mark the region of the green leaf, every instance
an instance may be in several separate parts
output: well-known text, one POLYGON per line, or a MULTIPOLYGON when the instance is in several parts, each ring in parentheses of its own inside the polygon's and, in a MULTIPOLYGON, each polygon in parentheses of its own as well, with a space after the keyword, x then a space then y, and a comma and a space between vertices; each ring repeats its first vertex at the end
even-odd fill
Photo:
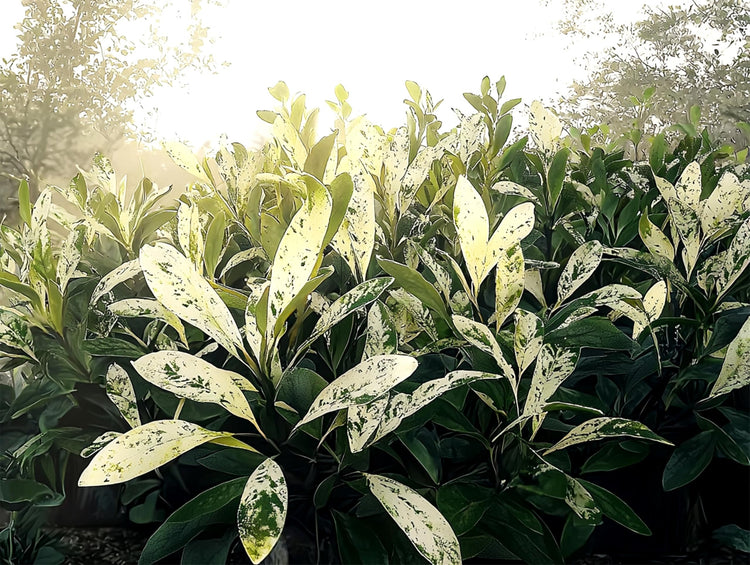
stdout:
POLYGON ((712 460, 717 439, 713 431, 704 431, 676 447, 665 467, 662 480, 664 490, 669 491, 679 488, 691 482, 699 476, 712 460))
POLYGON ((341 563, 365 563, 375 565, 388 565, 388 553, 378 536, 374 534, 372 526, 363 520, 334 510, 332 514, 336 531, 336 537, 341 563))
POLYGON ((618 497, 609 491, 599 486, 582 479, 578 479, 593 498, 596 505, 606 516, 625 527, 636 533, 646 536, 650 536, 651 532, 647 525, 641 520, 629 506, 618 497))
POLYGON ((750 383, 750 318, 748 318, 742 326, 737 335, 729 344, 719 376, 712 387, 708 398, 713 398, 743 387, 750 383))
POLYGON ((236 502, 240 497, 247 481, 247 477, 240 477, 215 486, 201 493, 175 511, 149 538, 140 556, 139 565, 145 565, 157 562, 185 546, 197 535, 207 527, 213 524, 225 523, 236 515, 236 502))
POLYGON ((231 433, 211 431, 189 422, 178 420, 156 420, 128 431, 112 441, 96 454, 81 475, 78 482, 78 486, 98 486, 109 484, 121 483, 144 474, 176 458, 183 453, 204 443, 220 438, 229 437, 231 433))
POLYGON ((106 383, 106 391, 107 395, 117 408, 120 413, 132 428, 142 425, 135 394, 131 381, 126 371, 120 366, 116 364, 111 364, 108 369, 105 377, 106 383))
POLYGON ((750 553, 750 531, 742 528, 735 524, 729 524, 716 529, 712 534, 712 538, 724 547, 728 547, 746 553, 750 553))
POLYGON ((267 557, 279 539, 286 519, 288 499, 288 491, 282 470, 273 460, 267 459, 249 477, 242 493, 237 513, 237 523, 241 542, 252 562, 257 565, 267 557))
POLYGON ((244 390, 253 391, 257 390, 249 381, 239 374, 216 367, 204 360, 188 353, 173 351, 159 351, 144 356, 131 363, 137 372, 147 381, 179 397, 198 402, 207 402, 220 405, 230 413, 248 421, 260 431, 258 423, 242 391, 244 390))
POLYGON ((122 357, 134 359, 146 354, 146 350, 134 343, 121 339, 113 337, 101 337, 82 341, 81 349, 91 356, 114 357, 122 357))
POLYGON ((142 247, 140 254, 140 264, 149 287, 156 298, 166 308, 181 318, 203 331, 233 355, 238 356, 243 349, 241 334, 230 312, 210 284, 196 269, 192 262, 173 247, 162 242, 142 247))
POLYGON ((198 160, 190 149, 180 142, 164 142, 164 148, 172 160, 181 168, 194 176, 206 184, 211 184, 211 181, 203 170, 198 160))
POLYGON ((397 384, 408 378, 416 369, 418 364, 415 358, 405 355, 378 355, 365 360, 336 379, 325 388, 318 396, 303 419, 296 425, 295 429, 327 413, 358 404, 366 404, 375 400, 387 392, 397 384))
POLYGON ((37 292, 30 286, 21 282, 17 276, 11 273, 4 271, 0 271, 0 286, 3 286, 24 296, 30 300, 32 305, 35 310, 39 311, 43 310, 41 298, 37 292))
POLYGON ((206 234, 203 255, 207 275, 211 278, 213 278, 221 257, 224 241, 226 229, 226 216, 222 213, 217 213, 209 225, 206 234))
POLYGON ((588 347, 592 348, 629 351, 633 350, 636 344, 607 318, 603 317, 589 317, 584 319, 572 320, 569 324, 547 333, 545 341, 550 344, 563 347, 574 348, 588 347))
POLYGON ((18 192, 19 215, 22 220, 27 226, 31 227, 31 214, 30 191, 28 183, 25 179, 20 181, 18 192))
POLYGON ((449 565, 461 563, 460 547, 455 534, 448 523, 436 508, 412 489, 392 479, 378 475, 364 474, 371 491, 420 553, 433 565, 449 565))
POLYGON ((558 305, 560 304, 575 292, 594 272, 601 262, 603 250, 601 243, 595 240, 586 243, 579 247, 574 251, 560 276, 558 283, 558 305))
POLYGON ((601 417, 592 419, 575 427, 562 439, 543 453, 546 454, 578 444, 613 437, 629 437, 649 440, 670 445, 671 443, 653 432, 645 425, 637 421, 620 418, 601 417))
POLYGON ((393 261, 379 257, 377 261, 381 268, 388 274, 394 278, 397 285, 420 300, 428 307, 446 320, 450 319, 444 302, 440 295, 432 284, 428 283, 420 273, 409 267, 393 261))
POLYGON ((550 199, 551 210, 555 210, 561 194, 565 178, 567 166, 567 161, 570 153, 567 148, 563 148, 555 154, 549 169, 547 181, 550 199))
POLYGON ((338 132, 334 132, 320 139, 312 148, 305 162, 303 170, 320 181, 323 181, 331 152, 333 149, 338 132))
POLYGON ((633 451, 625 449, 618 443, 610 443, 605 445, 598 451, 588 458, 581 469, 581 473, 587 473, 609 471, 626 467, 642 461, 648 454, 648 449, 647 447, 639 451, 633 451))
POLYGON ((51 507, 58 506, 64 501, 64 495, 54 492, 47 486, 34 480, 24 479, 10 479, 2 478, 0 481, 0 502, 5 504, 14 506, 23 503, 29 503, 39 507, 51 507))

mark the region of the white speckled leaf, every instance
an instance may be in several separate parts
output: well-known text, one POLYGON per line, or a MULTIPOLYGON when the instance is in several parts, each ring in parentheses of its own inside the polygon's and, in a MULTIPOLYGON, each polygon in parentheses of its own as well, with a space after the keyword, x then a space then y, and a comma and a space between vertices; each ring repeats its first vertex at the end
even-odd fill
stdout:
POLYGON ((367 404, 357 405, 350 406, 347 411, 347 434, 351 452, 356 453, 362 451, 370 438, 376 431, 382 420, 389 402, 389 397, 386 395, 367 404))
POLYGON ((579 357, 579 351, 554 347, 546 343, 540 350, 523 412, 523 416, 537 416, 543 414, 545 406, 554 393, 562 383, 574 370, 579 357))
POLYGON ((185 352, 169 351, 160 351, 145 355, 132 362, 133 367, 147 381, 179 397, 194 401, 218 404, 232 414, 248 421, 258 428, 256 419, 241 389, 254 390, 252 384, 239 374, 219 368, 202 359, 185 352), (241 388, 237 383, 243 384, 241 388))
POLYGON ((700 213, 699 206, 700 198, 702 187, 700 164, 696 160, 687 165, 675 186, 676 197, 680 202, 688 207, 696 213, 700 213))
POLYGON ((279 114, 272 125, 272 133, 273 139, 277 141, 290 158, 297 170, 303 169, 308 153, 301 139, 299 134, 292 124, 279 114))
POLYGON ((265 252, 261 246, 241 251, 233 255, 227 262, 222 270, 219 278, 223 279, 229 270, 239 265, 244 262, 257 258, 265 258, 265 252))
MULTIPOLYGON (((14 349, 18 349, 24 352, 32 359, 36 359, 33 348, 33 336, 28 323, 25 318, 17 312, 0 307, 0 343, 8 346, 14 349)), ((3 352, 3 355, 11 356, 10 352, 3 352)))
POLYGON ((422 263, 428 268, 435 278, 437 287, 443 294, 446 300, 450 300, 451 294, 450 294, 452 282, 450 275, 447 270, 438 263, 434 256, 429 253, 421 246, 410 240, 406 244, 416 252, 422 263))
POLYGON ((297 424, 296 428, 327 413, 358 404, 366 404, 380 397, 396 385, 409 377, 416 369, 418 364, 415 358, 405 355, 376 355, 363 361, 333 381, 316 397, 304 418, 297 424))
POLYGON ((366 339, 363 353, 362 360, 378 355, 385 354, 395 354, 398 350, 398 335, 389 311, 387 307, 380 301, 376 301, 370 309, 368 313, 366 339))
POLYGON ((454 152, 458 142, 456 135, 451 133, 442 139, 434 146, 425 147, 420 150, 408 167, 401 183, 401 188, 399 192, 398 205, 400 211, 404 212, 408 210, 415 195, 428 174, 433 162, 442 157, 446 150, 454 152))
POLYGON ((204 242, 202 226, 200 219, 200 213, 198 206, 182 203, 178 209, 177 220, 177 228, 178 240, 184 254, 191 259, 196 266, 199 269, 203 262, 204 242))
POLYGON ((592 275, 601 262, 603 251, 602 244, 598 241, 594 240, 586 243, 579 247, 574 251, 560 276, 558 283, 558 305, 569 297, 592 275))
POLYGON ((343 229, 347 229, 353 255, 360 281, 365 279, 375 243, 375 183, 371 175, 360 162, 354 161, 347 155, 342 159, 337 172, 350 174, 353 185, 353 191, 345 216, 346 224, 343 229))
POLYGON ((505 195, 525 197, 534 202, 538 202, 537 197, 532 193, 530 189, 512 181, 501 181, 494 184, 491 188, 500 193, 505 195))
POLYGON ((716 286, 719 297, 723 297, 731 288, 750 263, 750 217, 744 221, 744 222, 738 229, 727 251, 721 270, 720 274, 716 281, 716 286))
POLYGON ((481 148, 487 133, 487 129, 484 122, 484 114, 476 113, 468 116, 460 116, 459 137, 458 151, 459 157, 463 163, 468 163, 470 156, 481 148))
POLYGON ((394 279, 390 277, 379 277, 361 283, 337 299, 326 309, 318 320, 305 344, 310 344, 340 321, 353 312, 375 301, 382 293, 392 283, 394 279))
POLYGON ((716 187, 705 201, 701 212, 700 219, 704 238, 708 238, 717 233, 721 233, 730 226, 729 220, 736 214, 741 213, 747 193, 735 175, 729 172, 725 172, 720 179, 716 187))
POLYGON ((176 330, 183 344, 187 346, 187 339, 184 326, 178 317, 172 312, 168 310, 157 300, 137 298, 124 299, 109 305, 108 309, 114 314, 121 317, 144 317, 161 320, 176 330))
POLYGON ((580 518, 588 522, 594 522, 599 519, 601 512, 595 503, 591 495, 580 482, 571 477, 557 468, 547 463, 543 461, 536 469, 535 476, 543 475, 549 473, 560 475, 564 478, 566 487, 564 495, 564 499, 566 503, 575 513, 580 518))
POLYGON ((541 349, 544 337, 544 323, 539 317, 532 313, 518 308, 515 313, 514 350, 519 370, 519 375, 523 373, 534 360, 541 349))
POLYGON ((56 275, 61 292, 65 292, 68 283, 75 273, 81 258, 83 244, 86 237, 86 231, 85 226, 79 225, 75 229, 71 230, 61 248, 57 266, 57 270, 56 275))
POLYGON ((122 435, 122 432, 108 431, 99 436, 88 446, 81 451, 80 456, 83 458, 90 458, 114 439, 122 435))
MULTIPOLYGON (((666 303, 667 297, 667 286, 665 281, 661 280, 653 285, 645 294, 643 300, 644 311, 650 323, 660 316, 666 303)), ((643 330, 645 326, 642 325, 641 321, 635 320, 633 330, 633 339, 637 338, 643 330)))
POLYGON ((570 446, 582 443, 615 437, 630 437, 649 440, 672 445, 672 444, 653 432, 646 426, 640 422, 622 418, 599 417, 587 421, 570 430, 560 441, 545 451, 545 455, 570 446))
POLYGON ((529 269, 524 271, 524 289, 531 293, 540 304, 546 308, 547 304, 541 279, 541 272, 537 269, 529 269))
POLYGON ((141 426, 141 420, 132 383, 126 371, 120 366, 116 364, 111 364, 108 369, 105 377, 106 385, 106 394, 115 405, 120 413, 132 428, 136 428, 141 426))
POLYGON ((158 243, 141 248, 140 253, 140 264, 149 287, 156 298, 166 308, 204 332, 235 356, 243 349, 241 334, 229 310, 209 283, 196 269, 194 264, 172 246, 162 243, 158 243))
POLYGON ((423 301, 401 288, 393 290, 389 291, 391 299, 395 300, 398 306, 404 308, 413 319, 420 330, 424 331, 434 339, 438 339, 437 330, 432 316, 429 309, 423 301))
POLYGON ((252 352, 257 360, 260 360, 263 336, 267 328, 258 328, 257 321, 257 307, 263 296, 271 282, 261 278, 256 284, 249 285, 250 291, 246 305, 245 316, 245 327, 244 325, 245 336, 252 352))
POLYGON ((482 278, 486 277, 489 272, 498 262, 503 252, 529 235, 533 228, 535 219, 533 203, 527 202, 514 207, 504 216, 499 225, 488 242, 482 278))
POLYGON ((709 398, 713 398, 743 387, 750 383, 750 318, 748 318, 741 328, 738 334, 729 344, 719 376, 715 382, 709 394, 709 398))
POLYGON ((388 217, 393 218, 394 216, 401 188, 401 180, 405 173, 409 163, 409 136, 406 127, 401 127, 396 132, 391 140, 387 144, 387 148, 384 155, 385 175, 384 184, 386 209, 388 217))
POLYGON ((505 376, 509 381, 515 392, 517 385, 515 375, 513 369, 505 359, 501 349, 491 331, 485 325, 470 319, 460 316, 454 315, 452 319, 457 331, 465 339, 472 345, 489 354, 493 357, 505 376))
POLYGON ((391 396, 384 414, 378 421, 379 426, 373 440, 376 441, 398 428, 401 422, 406 418, 414 414, 440 396, 451 390, 479 380, 495 379, 502 378, 502 376, 478 371, 457 370, 449 373, 441 378, 431 380, 422 384, 410 394, 399 393, 391 396))
POLYGON ((392 479, 378 475, 364 474, 370 490, 420 553, 433 565, 459 565, 461 561, 460 546, 455 534, 447 521, 438 510, 414 490, 392 479))
POLYGON ((650 221, 646 212, 644 212, 639 221, 639 233, 642 240, 648 249, 653 255, 664 257, 670 261, 673 261, 675 251, 674 247, 668 237, 654 224, 650 221))
POLYGON ((271 459, 267 459, 255 469, 248 479, 240 499, 237 515, 237 521, 240 540, 247 554, 253 563, 257 565, 267 557, 278 541, 286 520, 288 501, 288 489, 281 467, 271 459))
POLYGON ((670 210, 670 215, 673 222, 684 245, 684 249, 686 264, 686 269, 689 274, 694 267, 699 251, 701 242, 700 233, 700 222, 698 217, 694 210, 677 198, 668 201, 668 206, 670 210))
POLYGON ((677 198, 677 193, 674 186, 670 182, 663 178, 654 175, 655 180, 657 188, 662 197, 665 202, 668 202, 669 200, 677 198))
POLYGON ((477 290, 482 281, 481 275, 483 273, 489 235, 489 219, 481 197, 464 175, 458 178, 454 193, 453 204, 453 216, 456 227, 462 253, 464 257, 473 285, 477 290))
POLYGON ((138 260, 132 260, 122 264, 111 271, 100 280, 93 292, 90 300, 90 304, 94 304, 105 295, 111 291, 114 287, 136 276, 141 273, 141 267, 138 260))
POLYGON ((165 142, 163 146, 170 157, 179 167, 198 178, 202 182, 210 184, 210 180, 203 170, 198 160, 190 149, 180 142, 165 142))
POLYGON ((187 421, 170 419, 153 421, 128 431, 115 439, 97 453, 79 478, 78 486, 97 486, 121 483, 149 472, 198 446, 216 439, 231 436, 231 433, 211 431, 187 421))
POLYGON ((267 332, 271 331, 284 310, 303 288, 313 274, 330 219, 332 204, 330 195, 323 185, 312 181, 308 186, 308 198, 292 219, 280 241, 273 263, 270 281, 267 321, 267 332))
POLYGON ((559 139, 562 133, 562 125, 558 117, 544 107, 541 102, 534 100, 530 106, 529 121, 529 128, 531 136, 537 148, 548 157, 552 156, 556 151, 559 144, 559 139))

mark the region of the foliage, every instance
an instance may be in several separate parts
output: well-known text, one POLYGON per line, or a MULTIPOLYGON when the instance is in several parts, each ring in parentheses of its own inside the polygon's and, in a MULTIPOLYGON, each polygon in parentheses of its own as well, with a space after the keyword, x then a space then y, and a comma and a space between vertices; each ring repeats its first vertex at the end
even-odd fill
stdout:
MULTIPOLYGON (((193 15, 182 38, 167 38, 159 33, 160 14, 175 9, 168 3, 155 3, 148 0, 117 1, 24 0, 25 16, 18 26, 19 47, 17 53, 0 64, 0 190, 5 200, 13 195, 19 179, 27 179, 33 195, 37 195, 41 179, 54 172, 66 170, 75 162, 85 162, 95 150, 110 150, 115 142, 134 133, 133 110, 160 85, 175 81, 185 69, 211 67, 212 61, 203 51, 208 31, 199 19, 200 2, 193 2, 193 15), (147 35, 135 32, 132 23, 147 18, 155 22, 147 35)), ((3 212, 11 212, 13 208, 5 206, 3 212)))
POLYGON ((608 124, 615 135, 629 135, 637 153, 639 146, 647 149, 649 137, 658 134, 665 126, 673 124, 683 133, 694 135, 705 125, 715 139, 742 149, 750 139, 750 113, 746 102, 750 93, 750 45, 747 31, 750 27, 750 17, 746 3, 740 0, 698 1, 660 7, 644 6, 642 18, 631 24, 622 24, 597 0, 566 0, 566 13, 560 24, 561 31, 574 38, 582 36, 613 39, 613 43, 600 54, 591 56, 585 63, 590 75, 585 80, 573 84, 569 93, 563 97, 563 108, 573 121, 608 124))
MULTIPOLYGON (((455 563, 473 558, 558 563, 582 549, 605 518, 646 537, 656 525, 637 516, 606 477, 643 460, 663 474, 663 488, 695 501, 702 472, 723 456, 747 466, 745 395, 750 378, 747 353, 750 184, 745 166, 704 132, 669 146, 662 136, 652 145, 648 163, 632 163, 617 145, 597 145, 595 128, 564 137, 560 119, 537 102, 531 105, 530 135, 508 143, 516 100, 501 102, 505 83, 483 79, 479 94, 465 94, 477 113, 459 116, 459 127, 442 132, 431 96, 410 81, 407 125, 387 131, 352 113, 343 86, 335 91, 339 130, 319 138, 316 113, 281 82, 269 90, 282 107, 258 114, 273 125, 273 139, 256 152, 234 143, 202 162, 180 143, 166 149, 196 180, 172 207, 158 205, 164 193, 145 178, 131 196, 103 157, 66 187, 46 189, 32 206, 22 184, 20 230, 4 228, 2 284, 13 298, 3 315, 2 347, 17 382, 3 389, 7 401, 2 430, 18 430, 8 456, 8 480, 50 481, 57 500, 66 490, 45 472, 65 467, 54 458, 92 457, 78 480, 80 487, 118 484, 132 520, 158 524, 140 559, 151 564, 182 550, 183 561, 209 554, 222 563, 237 539, 254 564, 289 545, 278 541, 294 535, 307 550, 298 561, 455 563), (77 210, 70 214, 55 202, 62 197, 77 210)), ((702 535, 738 547, 743 525, 712 520, 702 535)))

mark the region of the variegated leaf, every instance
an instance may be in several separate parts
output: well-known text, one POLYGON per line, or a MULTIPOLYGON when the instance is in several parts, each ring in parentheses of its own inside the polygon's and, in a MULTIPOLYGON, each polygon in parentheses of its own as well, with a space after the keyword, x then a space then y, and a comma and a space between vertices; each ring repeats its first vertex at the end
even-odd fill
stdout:
POLYGON ((512 181, 501 181, 494 184, 491 188, 501 194, 512 196, 520 196, 528 199, 534 202, 538 202, 537 197, 532 193, 530 189, 512 181))
POLYGON ((145 355, 132 362, 133 367, 147 381, 179 397, 198 402, 206 402, 220 405, 229 412, 252 423, 259 430, 258 424, 242 390, 255 390, 251 383, 239 374, 216 367, 204 360, 188 353, 173 351, 160 351, 145 355))
POLYGON ((349 173, 354 187, 345 217, 346 225, 339 229, 347 229, 356 267, 355 273, 359 272, 359 280, 365 280, 375 243, 375 200, 374 196, 376 187, 372 176, 359 161, 354 161, 347 155, 342 160, 337 171, 339 173, 349 173))
POLYGON ((731 219, 742 212, 744 200, 747 196, 747 192, 740 183, 737 177, 729 172, 725 172, 720 179, 714 190, 704 202, 700 217, 702 230, 705 238, 710 238, 721 234, 731 227, 731 219))
POLYGON ((99 436, 88 446, 79 453, 82 458, 90 458, 113 440, 122 435, 122 432, 108 431, 99 436))
POLYGON ((502 378, 502 376, 478 371, 459 370, 448 373, 445 377, 434 379, 422 384, 410 394, 400 393, 391 396, 384 414, 378 421, 379 425, 373 441, 376 441, 391 432, 396 430, 404 419, 412 415, 429 404, 438 397, 451 390, 481 380, 502 378))
POLYGON ((548 157, 551 157, 556 151, 559 145, 559 140, 562 133, 562 125, 558 117, 544 107, 541 102, 534 100, 530 106, 529 121, 529 128, 531 136, 537 148, 548 157))
POLYGON ((371 474, 364 474, 370 490, 420 553, 433 565, 459 565, 461 561, 460 546, 455 534, 447 521, 438 510, 414 490, 390 478, 371 474))
POLYGON ((437 339, 437 330, 432 316, 429 309, 420 299, 401 288, 393 290, 389 291, 391 299, 395 300, 397 304, 406 310, 416 323, 420 330, 425 331, 432 339, 437 339))
POLYGON ((363 360, 367 359, 376 355, 389 354, 395 354, 398 350, 398 335, 389 311, 387 307, 380 301, 376 301, 370 309, 368 313, 366 339, 362 359, 363 360))
POLYGON ((406 127, 402 127, 397 129, 394 135, 386 145, 386 150, 384 154, 385 177, 384 188, 385 192, 384 197, 387 215, 390 219, 394 217, 401 187, 401 180, 405 173, 409 163, 409 135, 406 127))
POLYGON ((278 115, 272 126, 272 136, 281 146, 298 170, 302 169, 307 159, 308 153, 302 141, 298 132, 292 124, 282 116, 278 115))
POLYGON ((386 395, 367 404, 350 406, 347 411, 347 434, 351 452, 356 453, 362 451, 366 445, 368 441, 376 431, 381 423, 389 402, 389 397, 386 395))
POLYGON ((202 168, 198 160, 190 149, 180 142, 165 142, 164 148, 172 160, 181 168, 196 177, 202 182, 210 185, 210 180, 202 168))
POLYGON ((717 397, 750 384, 750 317, 743 325, 737 335, 729 344, 719 376, 710 391, 709 398, 717 397))
POLYGON ((601 262, 603 251, 602 244, 598 241, 594 240, 586 243, 579 247, 574 251, 560 276, 558 283, 558 305, 568 298, 593 274, 601 262))
POLYGON ((454 193, 453 204, 453 217, 456 228, 461 249, 473 285, 477 290, 482 281, 489 237, 489 220, 486 209, 481 197, 464 175, 458 178, 454 193))
POLYGON ((727 251, 720 274, 716 281, 717 292, 720 298, 724 296, 731 288, 750 263, 750 217, 744 221, 744 222, 738 229, 727 251))
POLYGON ((112 441, 98 452, 81 475, 78 482, 78 486, 97 486, 121 483, 149 472, 200 445, 220 438, 231 437, 231 433, 211 431, 187 421, 171 419, 153 421, 128 431, 112 441))
POLYGON ((322 244, 328 227, 332 206, 331 196, 322 184, 310 178, 307 200, 293 218, 283 235, 274 258, 270 281, 267 321, 267 332, 273 331, 275 337, 279 333, 276 323, 289 303, 298 295, 315 271, 322 244))
POLYGON ((672 444, 660 436, 651 431, 648 427, 637 421, 622 418, 598 417, 587 421, 570 430, 560 441, 545 451, 545 455, 558 450, 582 443, 615 437, 629 437, 649 440, 670 445, 672 444))
POLYGON ((519 370, 520 376, 536 358, 542 346, 544 337, 544 324, 542 320, 534 314, 525 310, 517 309, 515 315, 514 350, 519 370))
MULTIPOLYGON (((3 344, 11 348, 21 350, 32 359, 36 359, 33 347, 33 337, 29 325, 24 316, 15 311, 0 307, 0 344, 3 344)), ((3 355, 10 356, 9 352, 3 352, 3 355)))
POLYGON ((517 307, 523 294, 525 279, 525 264, 521 244, 517 243, 500 252, 496 269, 495 302, 495 323, 498 330, 507 318, 517 307))
POLYGON ((265 252, 261 246, 241 251, 233 255, 227 262, 220 274, 220 279, 224 279, 225 275, 229 272, 229 270, 239 265, 244 262, 259 258, 265 258, 265 252))
POLYGON ((663 257, 670 261, 674 260, 675 249, 668 237, 654 224, 648 219, 648 215, 644 210, 639 221, 639 233, 642 240, 650 252, 655 255, 663 257))
POLYGON ((394 279, 390 277, 379 277, 361 283, 334 301, 320 317, 303 347, 313 342, 340 321, 353 312, 375 301, 387 287, 391 285, 394 279))
POLYGON ((599 519, 601 512, 595 503, 591 495, 580 482, 543 460, 536 468, 534 476, 538 478, 546 474, 562 475, 565 483, 565 489, 564 493, 560 493, 563 497, 566 503, 575 513, 579 518, 588 522, 594 522, 599 519))
POLYGON ((458 151, 459 157, 463 163, 469 163, 469 157, 479 150, 483 143, 486 136, 487 130, 484 121, 484 114, 477 113, 467 116, 461 116, 459 113, 460 123, 459 128, 458 151))
POLYGON ((162 243, 158 243, 141 248, 140 253, 140 264, 149 287, 156 298, 166 308, 204 332, 235 356, 243 349, 241 334, 229 310, 209 283, 196 269, 194 264, 172 246, 162 243))
POLYGON ((655 182, 658 190, 662 197, 665 202, 677 198, 677 193, 674 186, 667 180, 658 176, 654 175, 655 182))
POLYGON ((438 263, 435 257, 418 244, 408 239, 407 246, 416 252, 420 260, 434 276, 438 288, 443 294, 447 301, 450 299, 452 282, 450 275, 446 269, 438 263))
POLYGON ((125 370, 120 366, 116 364, 111 364, 108 369, 105 377, 106 385, 106 394, 115 405, 120 413, 132 428, 136 428, 141 426, 141 421, 135 394, 130 378, 125 370))
POLYGON ((366 404, 375 400, 387 392, 396 385, 409 377, 416 369, 418 365, 416 359, 405 355, 376 355, 365 360, 336 379, 331 383, 316 397, 305 416, 294 429, 327 413, 358 404, 366 404))
POLYGON ((111 271, 101 279, 93 291, 90 301, 92 305, 99 301, 102 297, 108 293, 116 286, 136 276, 141 273, 141 266, 138 260, 132 260, 122 264, 111 271))
POLYGON ((178 317, 172 312, 166 309, 161 303, 156 300, 137 298, 123 299, 108 306, 109 311, 118 316, 123 317, 145 317, 164 321, 176 331, 180 339, 186 347, 188 343, 184 326, 178 317))
POLYGON ((544 289, 541 278, 541 272, 537 269, 527 269, 524 273, 524 289, 530 292, 533 297, 544 307, 548 307, 544 293, 544 289))
POLYGON ((423 147, 417 154, 406 170, 401 183, 401 188, 399 192, 398 207, 402 213, 408 210, 414 197, 428 174, 433 162, 443 156, 446 151, 454 153, 458 144, 458 137, 453 133, 449 133, 444 137, 434 146, 423 147))
POLYGON ((694 266, 699 252, 701 243, 700 232, 700 222, 698 217, 694 210, 677 198, 668 201, 671 218, 684 245, 685 261, 686 269, 688 273, 692 272, 694 266))
POLYGON ((60 290, 64 293, 71 278, 75 275, 81 256, 83 245, 86 238, 86 229, 84 225, 80 225, 71 230, 61 248, 60 255, 57 266, 57 278, 60 290))
POLYGON ((545 343, 540 351, 537 360, 530 387, 523 411, 525 417, 533 416, 535 420, 534 430, 535 432, 544 417, 544 408, 551 397, 562 383, 574 370, 579 357, 579 351, 557 348, 545 343))
MULTIPOLYGON (((643 306, 649 322, 653 322, 660 316, 667 301, 667 286, 665 281, 662 280, 655 283, 645 294, 643 300, 643 306)), ((638 337, 645 327, 638 321, 634 321, 633 334, 634 339, 638 337)))
POLYGON ((240 540, 247 554, 253 563, 257 565, 268 556, 279 539, 286 520, 288 501, 288 490, 281 467, 271 459, 267 459, 256 468, 248 479, 240 499, 237 515, 237 522, 240 540))
POLYGON ((516 377, 512 368, 506 360, 498 343, 494 336, 487 326, 473 320, 455 315, 452 318, 454 325, 461 336, 465 339, 472 345, 492 356, 500 368, 504 375, 509 381, 514 391, 517 387, 516 377))
POLYGON ((248 283, 250 291, 247 301, 245 313, 245 324, 244 329, 246 338, 252 352, 256 359, 260 361, 261 355, 261 350, 263 337, 265 332, 265 328, 258 328, 258 322, 257 309, 271 282, 264 279, 259 279, 252 284, 248 283))
POLYGON ((522 240, 531 233, 535 223, 534 206, 530 201, 514 207, 505 215, 488 242, 484 265, 483 278, 487 276, 489 272, 498 262, 502 253, 522 240))
POLYGON ((702 188, 701 172, 700 165, 697 161, 691 161, 684 170, 675 186, 675 195, 678 200, 689 208, 697 215, 700 213, 699 205, 702 188))
POLYGON ((178 218, 177 227, 178 240, 184 254, 191 259, 197 269, 201 270, 203 261, 204 244, 203 231, 198 206, 182 203, 178 209, 177 220, 178 218))

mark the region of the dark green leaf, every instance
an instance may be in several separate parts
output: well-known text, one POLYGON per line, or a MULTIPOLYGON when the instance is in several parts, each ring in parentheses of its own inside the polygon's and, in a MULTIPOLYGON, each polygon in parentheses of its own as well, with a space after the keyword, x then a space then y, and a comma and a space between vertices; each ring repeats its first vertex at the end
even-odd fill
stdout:
POLYGON ((674 490, 689 483, 698 477, 708 465, 713 457, 714 449, 717 440, 715 434, 710 431, 704 431, 683 443, 676 448, 665 467, 662 481, 663 487, 666 491, 674 490))
POLYGON ((104 337, 84 341, 82 346, 84 351, 93 356, 116 357, 123 357, 133 359, 137 359, 148 353, 148 351, 131 342, 117 338, 111 337, 104 337))
POLYGON ((627 528, 639 534, 647 536, 651 535, 651 531, 647 526, 635 513, 629 506, 618 497, 609 491, 599 486, 579 478, 580 482, 593 498, 596 505, 606 516, 627 528))
POLYGON ((545 337, 545 343, 568 348, 587 347, 601 349, 632 351, 636 344, 632 339, 616 328, 608 318, 600 317, 589 317, 570 323, 567 327, 550 332, 545 337))

